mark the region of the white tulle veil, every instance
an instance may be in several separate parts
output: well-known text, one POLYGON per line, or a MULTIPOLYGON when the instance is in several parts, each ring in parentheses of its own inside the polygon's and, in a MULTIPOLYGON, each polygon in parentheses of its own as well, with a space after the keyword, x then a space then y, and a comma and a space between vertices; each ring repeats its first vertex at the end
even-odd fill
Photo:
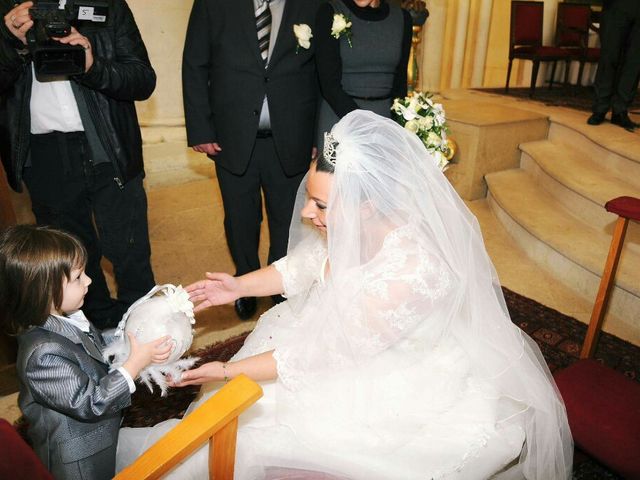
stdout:
POLYGON ((496 424, 520 422, 526 437, 520 458, 502 473, 505 477, 522 473, 528 479, 546 480, 570 477, 573 447, 564 405, 537 345, 511 322, 495 270, 487 254, 477 222, 417 137, 392 121, 362 110, 346 115, 331 131, 336 144, 335 167, 328 205, 326 238, 300 219, 300 212, 305 201, 305 182, 301 186, 291 228, 288 257, 303 263, 289 267, 304 271, 304 256, 295 254, 301 250, 313 250, 326 242, 329 257, 325 285, 319 292, 309 286, 288 299, 300 318, 306 318, 304 330, 291 328, 290 338, 280 339, 276 353, 282 402, 278 401, 279 420, 299 430, 300 436, 313 444, 314 438, 335 435, 335 423, 339 423, 344 434, 336 442, 337 448, 364 446, 370 451, 387 454, 408 444, 430 425, 421 424, 421 412, 415 409, 415 397, 438 395, 416 379, 415 369, 428 350, 453 340, 470 358, 474 376, 492 384, 496 398, 496 424), (388 265, 380 265, 379 252, 391 234, 409 228, 410 250, 430 260, 425 271, 399 272, 393 270, 393 257, 383 259, 388 265), (410 370, 405 388, 385 389, 385 378, 393 379, 394 385, 410 370), (376 291, 378 281, 384 281, 387 291, 376 291), (325 420, 333 428, 322 429, 325 420), (395 416, 388 411, 395 404, 395 416))

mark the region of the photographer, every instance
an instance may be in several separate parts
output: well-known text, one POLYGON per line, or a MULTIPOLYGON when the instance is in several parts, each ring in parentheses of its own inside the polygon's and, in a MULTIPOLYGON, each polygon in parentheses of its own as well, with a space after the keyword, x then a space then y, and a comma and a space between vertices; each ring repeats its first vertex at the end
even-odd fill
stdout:
MULTIPOLYGON (((84 311, 99 328, 115 326, 128 306, 155 285, 151 268, 147 218, 147 202, 142 183, 144 175, 141 138, 134 101, 147 99, 155 89, 156 77, 131 11, 124 0, 88 1, 84 4, 101 3, 107 14, 97 20, 73 18, 69 35, 51 38, 48 43, 72 46, 65 51, 77 54, 80 46, 84 51, 84 73, 53 79, 40 75, 33 61, 34 53, 28 32, 38 26, 40 4, 29 1, 17 5, 11 0, 0 0, 0 13, 4 19, 0 26, 0 152, 10 185, 15 191, 21 191, 23 181, 28 189, 37 223, 54 226, 73 233, 82 240, 88 252, 86 272, 93 280, 86 298, 84 311), (118 301, 111 299, 100 264, 102 254, 113 264, 118 290, 118 301)), ((83 4, 80 0, 67 0, 67 12, 83 4)), ((53 2, 41 0, 42 7, 53 2)))

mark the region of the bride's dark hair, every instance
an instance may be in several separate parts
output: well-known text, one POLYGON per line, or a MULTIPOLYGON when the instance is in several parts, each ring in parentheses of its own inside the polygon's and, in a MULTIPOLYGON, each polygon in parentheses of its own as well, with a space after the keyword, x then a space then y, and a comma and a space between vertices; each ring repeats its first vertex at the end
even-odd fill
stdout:
POLYGON ((324 144, 322 153, 318 155, 317 159, 315 160, 316 166, 316 171, 321 172, 325 172, 333 175, 335 171, 335 149, 338 145, 331 133, 324 133, 324 144), (332 157, 334 158, 327 158, 327 156, 332 157))
POLYGON ((316 172, 325 172, 330 174, 334 174, 335 170, 335 165, 330 162, 320 153, 315 161, 316 172))

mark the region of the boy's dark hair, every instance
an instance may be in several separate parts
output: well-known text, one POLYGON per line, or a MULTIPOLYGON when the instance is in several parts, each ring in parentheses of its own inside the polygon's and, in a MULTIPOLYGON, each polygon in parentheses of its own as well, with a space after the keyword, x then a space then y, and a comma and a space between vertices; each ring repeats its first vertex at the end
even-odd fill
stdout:
POLYGON ((0 232, 0 324, 9 334, 17 334, 33 326, 42 325, 48 316, 52 306, 59 311, 63 298, 63 277, 70 279, 71 270, 85 267, 87 255, 85 248, 77 238, 65 232, 47 227, 41 227, 30 225, 18 225, 7 228, 0 232))

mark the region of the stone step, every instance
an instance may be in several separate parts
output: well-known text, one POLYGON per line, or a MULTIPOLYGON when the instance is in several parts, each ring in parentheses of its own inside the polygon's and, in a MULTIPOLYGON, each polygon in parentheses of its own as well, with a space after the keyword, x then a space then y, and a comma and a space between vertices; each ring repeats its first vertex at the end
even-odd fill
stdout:
MULTIPOLYGON (((559 203, 567 208, 572 215, 610 236, 617 215, 605 211, 604 203, 619 196, 630 196, 640 198, 640 188, 629 183, 626 178, 609 169, 607 165, 593 161, 581 152, 565 144, 546 140, 542 141, 522 143, 520 147, 522 153, 520 166, 535 179, 537 183, 559 203)), ((630 221, 626 241, 630 247, 640 253, 640 224, 630 221)))
POLYGON ((627 132, 621 131, 626 135, 624 139, 617 138, 608 142, 605 135, 601 132, 588 125, 571 125, 567 122, 552 120, 549 131, 548 139, 554 143, 568 146, 577 154, 581 154, 589 160, 602 166, 607 171, 619 178, 625 178, 628 183, 640 189, 640 136, 627 132))
MULTIPOLYGON (((558 127, 572 131, 575 139, 581 137, 589 140, 586 144, 589 151, 591 151, 594 144, 602 148, 609 153, 640 163, 640 131, 629 132, 606 121, 602 125, 595 127, 586 123, 587 115, 583 112, 571 111, 569 112, 555 112, 550 115, 550 120, 558 127)), ((565 131, 563 133, 566 137, 569 133, 565 131)))
MULTIPOLYGON (((595 299, 611 239, 611 234, 582 221, 562 206, 537 183, 532 175, 521 169, 513 169, 489 174, 485 177, 489 188, 488 199, 493 211, 518 244, 542 267, 549 271, 562 282, 588 300, 595 299)), ((611 318, 608 322, 607 330, 637 343, 640 339, 640 268, 640 255, 626 244, 621 257, 609 308, 611 318)))

